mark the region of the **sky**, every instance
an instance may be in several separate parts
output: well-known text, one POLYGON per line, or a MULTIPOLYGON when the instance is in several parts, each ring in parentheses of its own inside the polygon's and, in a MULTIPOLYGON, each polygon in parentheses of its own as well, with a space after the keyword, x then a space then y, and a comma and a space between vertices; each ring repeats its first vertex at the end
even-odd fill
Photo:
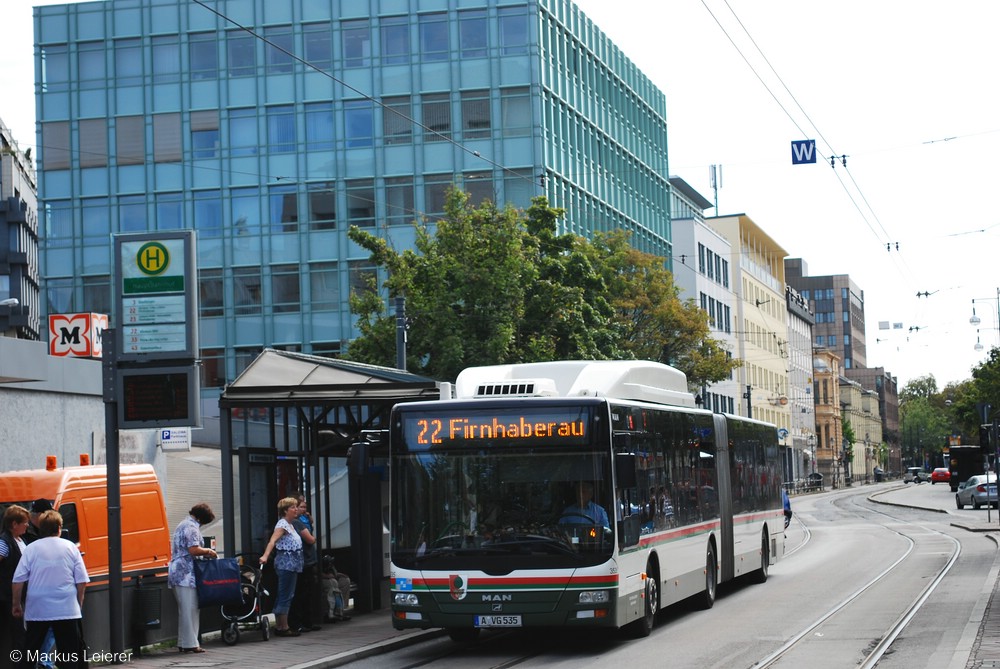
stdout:
MULTIPOLYGON (((666 96, 669 169, 718 206, 705 215, 745 213, 792 257, 804 258, 810 276, 848 274, 865 295, 868 367, 884 367, 903 386, 911 380, 933 374, 939 387, 966 379, 1000 341, 1000 206, 1000 80, 998 76, 1000 4, 994 0, 957 0, 947 3, 924 0, 575 0, 577 4, 666 96), (816 140, 818 163, 792 166, 791 141, 816 140), (714 193, 708 177, 712 165, 721 166, 721 187, 714 193), (974 305, 981 322, 978 331, 969 321, 974 305), (977 337, 985 349, 975 352, 977 337)), ((60 2, 6 2, 4 50, 0 50, 0 115, 23 149, 34 145, 31 6, 60 2)))

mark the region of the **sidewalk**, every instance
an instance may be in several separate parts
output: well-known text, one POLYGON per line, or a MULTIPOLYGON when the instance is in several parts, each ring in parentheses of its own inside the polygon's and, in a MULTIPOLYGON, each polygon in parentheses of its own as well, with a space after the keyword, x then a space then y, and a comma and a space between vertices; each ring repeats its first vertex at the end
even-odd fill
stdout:
POLYGON ((272 634, 269 641, 264 642, 259 631, 241 631, 239 642, 233 646, 225 645, 217 631, 209 632, 203 630, 202 647, 207 651, 203 654, 181 654, 174 648, 144 652, 140 657, 131 657, 127 665, 143 669, 211 667, 254 669, 319 669, 338 666, 366 657, 388 652, 403 646, 420 642, 444 634, 441 630, 417 630, 397 631, 392 628, 389 610, 384 609, 367 614, 356 615, 349 621, 324 625, 322 630, 303 634, 296 638, 277 637, 272 634))

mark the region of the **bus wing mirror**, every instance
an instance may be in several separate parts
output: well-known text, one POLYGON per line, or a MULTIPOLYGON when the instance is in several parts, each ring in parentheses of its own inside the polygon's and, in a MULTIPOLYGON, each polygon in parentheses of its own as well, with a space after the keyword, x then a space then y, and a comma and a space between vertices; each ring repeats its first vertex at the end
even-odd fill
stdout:
POLYGON ((622 489, 633 488, 636 486, 636 459, 634 454, 628 453, 617 453, 615 456, 616 461, 617 483, 618 487, 622 489))

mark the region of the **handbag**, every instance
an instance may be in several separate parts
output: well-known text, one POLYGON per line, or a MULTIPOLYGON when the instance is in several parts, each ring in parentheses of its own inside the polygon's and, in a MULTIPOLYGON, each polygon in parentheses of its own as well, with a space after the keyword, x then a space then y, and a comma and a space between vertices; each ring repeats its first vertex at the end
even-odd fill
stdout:
POLYGON ((243 596, 239 563, 236 558, 221 558, 217 559, 194 559, 194 568, 199 608, 237 604, 243 604, 243 596))

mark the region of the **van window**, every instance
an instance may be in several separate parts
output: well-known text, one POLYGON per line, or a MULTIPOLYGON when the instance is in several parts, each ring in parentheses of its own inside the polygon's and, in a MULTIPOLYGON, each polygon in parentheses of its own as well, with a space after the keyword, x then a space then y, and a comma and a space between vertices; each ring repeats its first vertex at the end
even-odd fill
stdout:
POLYGON ((68 539, 76 543, 80 542, 80 536, 78 518, 76 506, 74 503, 63 503, 58 509, 63 519, 63 537, 68 539))

